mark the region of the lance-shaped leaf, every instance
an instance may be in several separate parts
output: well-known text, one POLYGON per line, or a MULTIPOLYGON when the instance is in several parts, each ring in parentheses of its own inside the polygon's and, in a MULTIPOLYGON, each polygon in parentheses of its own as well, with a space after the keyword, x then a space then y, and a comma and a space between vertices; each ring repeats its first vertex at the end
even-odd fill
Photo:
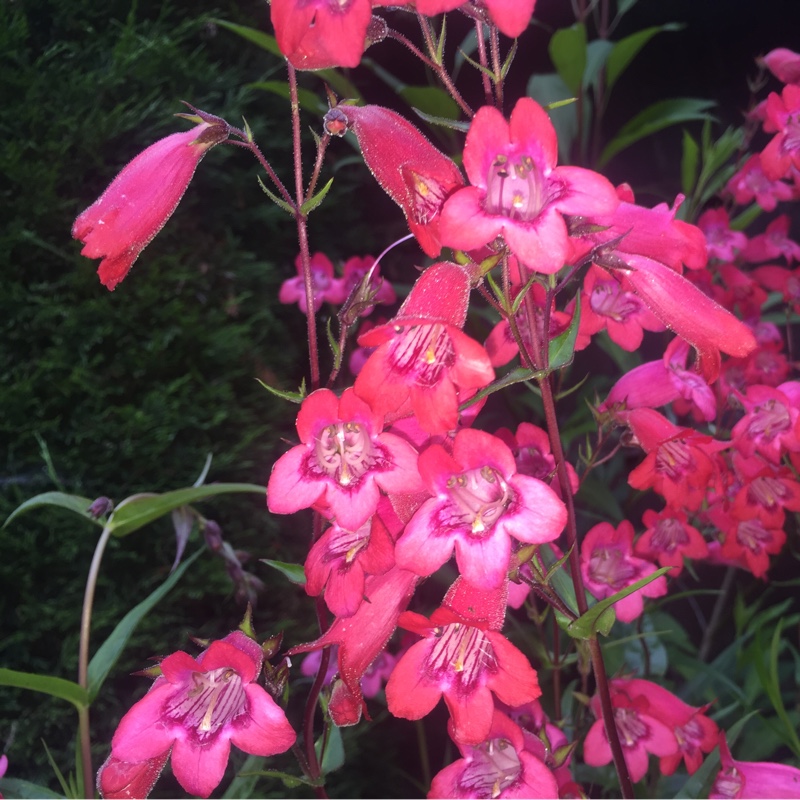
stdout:
POLYGON ((76 495, 72 495, 61 492, 53 491, 40 494, 24 502, 14 510, 3 525, 4 528, 17 517, 34 509, 45 506, 52 506, 65 508, 79 515, 88 521, 97 525, 102 528, 104 524, 102 518, 96 519, 88 515, 88 510, 92 503, 92 499, 76 495))
POLYGON ((79 685, 72 681, 57 677, 18 671, 4 668, 0 668, 0 685, 16 687, 44 693, 69 701, 79 710, 88 708, 90 701, 88 693, 79 685))

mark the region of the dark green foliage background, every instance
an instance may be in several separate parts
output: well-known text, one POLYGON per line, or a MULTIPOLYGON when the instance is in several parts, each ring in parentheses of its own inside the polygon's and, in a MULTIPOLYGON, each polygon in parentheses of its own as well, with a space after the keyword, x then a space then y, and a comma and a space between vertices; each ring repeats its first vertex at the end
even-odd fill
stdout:
MULTIPOLYGON (((4 101, 0 131, 0 282, 0 519, 32 495, 55 488, 92 497, 106 495, 118 500, 137 491, 162 491, 192 484, 210 452, 214 459, 208 480, 265 483, 296 410, 268 394, 253 378, 294 389, 304 373, 304 319, 295 309, 276 304, 279 283, 294 274, 296 243, 289 217, 265 201, 255 179, 257 165, 244 150, 220 146, 206 157, 176 213, 113 295, 105 290, 69 232, 76 214, 93 202, 120 168, 154 140, 188 125, 172 117, 183 99, 239 125, 244 114, 267 155, 288 154, 288 112, 285 100, 247 88, 247 82, 283 75, 281 62, 212 24, 213 16, 255 26, 266 24, 267 6, 224 3, 35 0, 0 5, 0 79, 4 101)), ((76 679, 80 603, 98 529, 65 512, 36 511, 0 530, 0 665, 76 679)), ((196 564, 159 610, 142 624, 92 710, 96 763, 104 760, 116 721, 148 683, 126 675, 147 665, 147 657, 192 647, 188 635, 219 636, 236 626, 243 612, 221 562, 207 555, 196 564)), ((220 523, 231 544, 254 554, 249 567, 269 585, 256 614, 257 630, 265 635, 310 616, 306 596, 255 560, 261 557, 301 561, 305 533, 268 517, 262 496, 240 495, 203 504, 200 510, 220 523)), ((0 688, 0 752, 14 729, 8 752, 11 776, 59 789, 40 740, 45 741, 62 771, 72 770, 76 715, 69 705, 30 693, 0 688)), ((93 650, 127 611, 166 578, 174 556, 174 535, 167 520, 110 545, 97 591, 93 650)), ((336 220, 320 211, 315 234, 337 240, 330 254, 361 252, 369 238, 354 219, 358 203, 336 201, 347 191, 346 178, 330 194, 336 220)), ((277 160, 273 166, 288 179, 289 165, 277 160)), ((295 623, 293 641, 311 633, 295 623)), ((195 530, 188 551, 201 544, 195 530)))

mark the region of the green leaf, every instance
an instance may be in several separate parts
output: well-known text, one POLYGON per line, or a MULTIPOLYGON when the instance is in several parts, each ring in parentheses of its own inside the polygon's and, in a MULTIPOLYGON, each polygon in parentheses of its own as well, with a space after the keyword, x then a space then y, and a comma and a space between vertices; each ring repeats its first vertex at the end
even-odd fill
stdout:
POLYGON ((261 559, 259 560, 280 572, 284 575, 293 583, 299 585, 305 585, 306 579, 303 565, 267 559, 261 559))
POLYGON ((260 756, 248 755, 238 772, 226 789, 222 797, 228 800, 236 800, 236 798, 251 798, 256 796, 255 787, 263 765, 266 763, 266 757, 260 756))
POLYGON ((105 523, 100 519, 94 519, 87 514, 88 509, 93 501, 88 498, 76 495, 72 495, 61 492, 53 491, 40 494, 24 502, 14 510, 4 523, 4 528, 18 516, 36 508, 44 506, 53 506, 65 508, 79 515, 88 521, 97 525, 102 528, 105 523))
POLYGON ((48 787, 41 786, 25 780, 10 778, 0 779, 0 791, 7 800, 15 800, 16 797, 20 800, 35 800, 40 798, 46 800, 56 799, 61 800, 64 796, 52 791, 48 787))
POLYGON ((292 216, 295 217, 295 209, 286 201, 279 197, 268 188, 260 176, 256 176, 260 187, 265 194, 278 206, 292 216))
POLYGON ((126 536, 176 508, 206 499, 217 495, 235 493, 264 493, 266 487, 252 484, 238 483, 214 483, 196 487, 186 488, 160 494, 143 494, 131 496, 117 506, 107 524, 112 533, 118 537, 126 536))
POLYGON ((598 631, 602 633, 608 625, 608 617, 603 618, 604 613, 620 600, 652 582, 669 571, 671 567, 663 567, 628 586, 611 596, 599 601, 584 614, 569 625, 566 632, 574 638, 583 639, 591 638, 598 631))
POLYGON ((602 70, 605 66, 609 56, 614 47, 613 43, 604 39, 598 39, 589 43, 587 47, 587 53, 586 66, 584 71, 583 82, 584 87, 595 87, 602 70))
POLYGON ((607 68, 606 75, 607 89, 609 93, 621 75, 644 46, 656 35, 661 32, 672 32, 680 30, 686 26, 676 23, 667 23, 662 25, 650 27, 634 33, 613 44, 613 49, 608 57, 606 66, 607 68))
POLYGON ((599 166, 603 166, 615 155, 634 143, 667 127, 689 121, 709 119, 708 110, 715 104, 711 101, 694 98, 678 98, 655 102, 624 125, 604 149, 599 161, 599 166))
MULTIPOLYGON (((314 114, 318 114, 325 111, 326 106, 315 93, 307 89, 302 88, 298 88, 298 99, 300 107, 309 112, 314 114)), ((290 99, 290 93, 288 84, 284 81, 259 81, 248 84, 248 88, 260 90, 275 94, 288 100, 290 99)))
POLYGON ((57 677, 17 671, 5 668, 0 668, 0 685, 10 686, 48 694, 69 701, 78 709, 87 708, 90 702, 87 692, 79 685, 72 681, 57 677))
POLYGON ((557 72, 569 89, 570 93, 577 94, 583 83, 583 78, 587 60, 587 36, 585 26, 580 22, 568 28, 561 29, 555 32, 551 38, 548 47, 549 54, 557 72))
POLYGON ((416 108, 411 109, 422 119, 430 124, 437 125, 463 132, 468 132, 471 123, 467 121, 458 121, 447 117, 435 116, 427 114, 416 108))
POLYGON ((219 19, 212 19, 211 22, 235 33, 245 39, 255 44, 259 47, 277 56, 283 60, 284 57, 277 43, 276 38, 257 29, 246 26, 240 25, 219 19))
POLYGON ((487 396, 496 392, 508 386, 535 378, 541 377, 544 373, 534 371, 523 367, 519 367, 485 387, 459 406, 459 411, 463 411, 487 396))
POLYGON ((696 184, 698 171, 699 155, 699 145, 685 129, 683 132, 683 142, 681 166, 682 192, 688 197, 691 196, 696 184))
POLYGON ((264 388, 274 395, 293 403, 300 404, 305 398, 307 396, 304 377, 297 392, 293 392, 280 390, 270 386, 263 381, 257 378, 258 383, 264 388))
MULTIPOLYGON (((340 728, 335 725, 331 724, 327 727, 327 739, 325 743, 325 749, 321 759, 321 766, 322 774, 325 775, 342 767, 345 761, 345 753, 340 728)), ((318 757, 322 741, 322 736, 315 744, 318 757)))
POLYGON ((439 87, 431 86, 406 86, 399 90, 399 95, 419 113, 423 113, 451 120, 458 120, 460 116, 460 108, 450 95, 439 87))
POLYGON ((580 311, 581 297, 579 292, 575 297, 576 303, 572 320, 568 328, 549 342, 549 370, 556 370, 569 364, 573 361, 580 320, 580 311))
POLYGON ((334 179, 330 178, 323 188, 312 197, 307 200, 301 205, 300 210, 302 214, 307 215, 321 204, 331 187, 334 179))
POLYGON ((542 106, 549 108, 549 115, 557 133, 560 158, 564 161, 568 160, 572 144, 578 134, 577 115, 577 106, 575 102, 563 104, 565 100, 574 100, 574 95, 560 76, 554 73, 533 75, 527 83, 526 94, 534 99, 542 106))
POLYGON ((760 216, 763 211, 759 205, 754 202, 750 206, 737 216, 730 221, 730 229, 736 231, 744 231, 760 216))
POLYGON ((123 651, 130 637, 137 626, 156 604, 162 600, 181 578, 187 569, 204 551, 199 549, 162 583, 158 588, 126 614, 96 652, 88 665, 88 692, 90 701, 94 700, 108 675, 123 651))
POLYGON ((268 769, 255 772, 240 773, 241 778, 256 776, 273 777, 280 779, 286 787, 292 789, 304 785, 313 786, 320 785, 313 782, 302 777, 289 774, 281 771, 268 769))
POLYGON ((76 793, 70 790, 71 788, 57 764, 44 740, 42 740, 42 744, 45 750, 48 761, 55 775, 61 786, 66 798, 76 798, 76 793))

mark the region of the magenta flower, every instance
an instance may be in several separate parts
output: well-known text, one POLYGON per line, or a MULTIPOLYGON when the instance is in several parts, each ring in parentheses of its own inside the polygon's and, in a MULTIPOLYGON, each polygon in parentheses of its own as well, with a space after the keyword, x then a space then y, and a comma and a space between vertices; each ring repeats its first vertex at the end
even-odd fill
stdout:
POLYGON ((657 562, 663 567, 670 566, 674 568, 671 574, 676 577, 682 571, 684 558, 702 559, 708 557, 708 547, 701 533, 693 526, 689 524, 687 515, 682 511, 667 507, 660 512, 649 509, 643 513, 643 522, 646 527, 644 534, 637 540, 634 549, 635 555, 657 562))
POLYGON ((800 85, 787 84, 781 94, 771 93, 767 99, 764 131, 777 133, 760 154, 761 164, 768 179, 777 180, 789 175, 792 166, 800 169, 800 85))
POLYGON ((727 183, 727 191, 731 194, 738 205, 744 205, 754 200, 764 210, 770 212, 776 208, 778 201, 792 200, 793 194, 792 188, 787 184, 779 180, 772 180, 767 177, 761 165, 761 160, 758 154, 753 154, 742 167, 727 183))
POLYGON ((469 275, 454 263, 442 262, 431 266, 420 276, 395 317, 389 324, 373 328, 358 338, 359 345, 377 347, 359 373, 354 388, 357 395, 367 401, 380 417, 391 414, 396 418, 414 413, 422 430, 432 434, 444 433, 457 427, 459 398, 463 399, 463 391, 480 388, 488 384, 495 375, 484 347, 459 330, 465 322, 470 290, 469 275))
MULTIPOLYGON (((519 37, 526 29, 530 23, 535 5, 535 0, 515 0, 511 3, 504 0, 485 0, 479 7, 481 11, 487 12, 492 23, 505 35, 514 38, 519 37)), ((460 7, 470 5, 463 0, 418 0, 415 4, 419 13, 428 16, 434 16, 460 7)))
MULTIPOLYGON (((170 749, 174 776, 186 791, 198 797, 208 797, 221 781, 228 761, 231 743, 248 754, 269 756, 284 752, 294 744, 296 737, 282 710, 256 681, 262 667, 263 653, 258 644, 241 632, 237 631, 214 643, 196 659, 183 652, 175 652, 160 663, 161 673, 145 696, 128 711, 119 724, 112 741, 112 759, 133 764, 158 762, 170 749)), ((111 761, 115 771, 120 766, 111 761)))
MULTIPOLYGON (((587 589, 599 600, 609 597, 641 579, 655 572, 656 566, 650 561, 634 556, 633 551, 634 528, 629 521, 625 520, 616 529, 609 523, 599 523, 588 531, 581 544, 581 570, 587 589)), ((616 602, 614 606, 617 618, 624 622, 631 622, 643 613, 644 597, 660 597, 667 593, 666 577, 660 576, 642 588, 616 602)))
MULTIPOLYGON (((648 754, 652 753, 662 758, 673 756, 680 751, 675 734, 661 718, 659 711, 652 707, 643 684, 655 685, 645 681, 636 681, 637 689, 629 694, 626 688, 630 681, 618 679, 611 682, 611 696, 616 727, 625 760, 632 781, 636 783, 645 776, 648 766, 648 754)), ((589 731, 584 742, 584 759, 590 766, 602 766, 612 761, 612 753, 600 711, 600 698, 597 694, 592 698, 591 707, 597 719, 589 731)))
POLYGON ((479 744, 489 736, 494 712, 494 697, 513 708, 541 696, 537 675, 525 656, 498 632, 467 621, 447 608, 439 608, 429 619, 412 611, 400 615, 399 625, 426 638, 415 644, 400 658, 386 686, 386 697, 390 713, 401 718, 415 720, 423 718, 444 698, 452 717, 454 740, 467 744, 479 744))
POLYGON ((765 55, 761 60, 766 67, 783 83, 789 83, 800 84, 800 54, 785 48, 776 48, 765 55))
POLYGON ((419 456, 419 469, 423 480, 433 497, 425 502, 410 521, 395 547, 398 565, 424 576, 430 575, 447 561, 455 548, 459 571, 470 584, 483 589, 491 589, 500 585, 508 572, 513 539, 528 543, 542 543, 556 539, 566 523, 566 508, 551 488, 541 481, 518 472, 512 452, 503 441, 485 432, 473 429, 462 429, 455 437, 452 457, 441 445, 433 444, 419 456))
POLYGON ((500 711, 495 711, 490 730, 485 741, 475 745, 456 743, 462 757, 439 772, 432 781, 428 798, 554 798, 559 796, 559 786, 553 772, 535 755, 528 750, 526 738, 521 728, 500 711))
POLYGON ((563 215, 610 214, 619 203, 614 188, 603 176, 589 170, 575 167, 557 167, 557 140, 555 130, 546 112, 531 98, 522 98, 517 102, 508 123, 497 109, 487 106, 481 108, 474 117, 467 136, 463 160, 472 185, 456 191, 443 205, 440 227, 443 245, 463 250, 474 250, 491 242, 502 235, 512 252, 532 271, 553 274, 563 267, 571 251, 568 229, 563 215))
POLYGON ((751 798, 755 800, 774 798, 800 798, 800 769, 782 764, 770 762, 742 762, 733 759, 727 744, 725 734, 721 732, 719 738, 721 768, 712 787, 709 797, 713 800, 737 800, 741 798, 751 798))
POLYGON ((191 130, 170 135, 147 148, 124 167, 97 201, 79 215, 73 224, 72 237, 84 243, 81 254, 90 258, 102 258, 98 271, 101 283, 111 291, 123 280, 146 245, 156 236, 175 210, 187 187, 200 160, 210 148, 228 138, 229 128, 223 121, 208 116, 214 122, 204 122, 191 130))
POLYGON ((329 389, 320 389, 308 396, 302 403, 296 424, 301 443, 282 456, 273 467, 267 489, 267 502, 270 512, 286 514, 313 506, 347 530, 358 531, 377 509, 381 489, 388 493, 413 493, 423 490, 416 466, 417 453, 409 443, 392 433, 382 433, 382 418, 376 415, 367 403, 355 395, 352 389, 347 389, 340 399, 329 389))
MULTIPOLYGON (((313 301, 314 312, 319 311, 325 301, 337 304, 342 303, 347 296, 340 281, 334 278, 334 268, 332 262, 324 253, 316 252, 310 256, 310 267, 313 290, 313 301)), ((283 282, 279 291, 279 302, 286 304, 298 303, 300 310, 305 314, 307 310, 307 301, 303 273, 302 258, 299 254, 294 261, 298 277, 290 278, 283 282)))

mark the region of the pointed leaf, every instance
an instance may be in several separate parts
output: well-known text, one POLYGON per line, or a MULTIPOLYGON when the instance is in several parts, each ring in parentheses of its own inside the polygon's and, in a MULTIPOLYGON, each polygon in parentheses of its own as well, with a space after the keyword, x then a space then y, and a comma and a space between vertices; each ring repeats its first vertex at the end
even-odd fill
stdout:
POLYGON ((145 494, 135 495, 125 500, 116 508, 107 525, 113 534, 118 537, 125 536, 181 506, 200 501, 216 495, 234 493, 265 493, 265 487, 253 484, 237 483, 215 483, 197 487, 185 488, 161 494, 145 494))
POLYGON ((89 522, 97 525, 102 528, 104 524, 103 518, 95 519, 88 515, 87 511, 93 501, 87 498, 55 491, 40 494, 24 502, 14 510, 4 523, 4 528, 17 517, 31 510, 44 506, 53 506, 65 508, 81 516, 89 522))
POLYGON ((694 120, 704 120, 710 118, 708 110, 715 104, 711 101, 694 98, 678 98, 655 102, 624 125, 604 149, 599 161, 601 167, 615 155, 641 139, 672 125, 694 120))
POLYGON ((87 708, 90 702, 87 692, 75 682, 57 677, 24 672, 4 668, 0 668, 0 685, 16 687, 44 693, 69 701, 78 709, 87 708))
POLYGON ((587 45, 587 51, 586 66, 584 71, 583 82, 584 87, 595 87, 602 70, 605 66, 608 58, 614 47, 613 43, 604 39, 598 39, 591 42, 587 45))
POLYGON ((108 675, 113 668, 132 634, 141 621, 174 587, 189 567, 205 551, 199 550, 189 558, 146 598, 127 613, 95 653, 88 666, 88 692, 90 701, 94 700, 108 675))
POLYGON ((432 86, 406 86, 399 91, 400 96, 419 113, 421 112, 451 120, 458 120, 460 116, 460 110, 458 105, 447 92, 438 87, 432 86))
POLYGON ((306 215, 316 208, 321 204, 331 187, 334 179, 330 178, 320 191, 316 193, 313 197, 307 200, 301 205, 300 210, 302 214, 306 215))
POLYGON ((613 44, 613 49, 608 57, 607 64, 606 80, 609 93, 618 79, 642 48, 656 35, 661 32, 682 30, 686 26, 676 23, 667 23, 662 25, 650 27, 634 33, 613 44))
POLYGON ((685 129, 683 135, 683 145, 681 165, 682 187, 682 191, 687 197, 691 196, 696 184, 698 171, 699 155, 699 145, 685 129))
POLYGON ((603 620, 604 613, 618 601, 640 589, 670 571, 671 567, 662 567, 611 596, 599 601, 584 614, 569 625, 566 632, 574 638, 585 639, 593 637, 598 631, 606 635, 610 629, 608 625, 608 615, 603 620))
POLYGON ((577 116, 577 106, 574 95, 560 76, 554 73, 533 75, 527 83, 526 94, 534 99, 541 105, 549 109, 549 115, 557 133, 560 160, 567 161, 573 143, 578 133, 577 116))
POLYGON ((471 123, 467 121, 459 121, 444 117, 429 115, 415 108, 411 108, 420 118, 429 123, 434 125, 438 125, 455 130, 463 132, 468 132, 471 123))
MULTIPOLYGON (((298 88, 298 100, 301 108, 313 114, 318 114, 326 110, 326 106, 315 93, 307 89, 302 88, 298 88)), ((290 99, 290 90, 287 82, 283 81, 260 81, 247 84, 247 88, 262 90, 279 96, 288 100, 290 99)))
POLYGON ((549 53, 557 72, 561 77, 572 94, 577 94, 582 85, 587 58, 587 37, 585 25, 578 23, 573 26, 556 31, 551 38, 548 47, 549 53))
POLYGON ((523 367, 519 367, 485 387, 459 406, 460 413, 485 397, 490 395, 508 386, 518 383, 527 381, 532 378, 537 379, 543 375, 544 373, 531 370, 523 367))
POLYGON ((53 791, 46 787, 35 784, 31 782, 19 779, 9 778, 4 778, 0 780, 0 791, 7 799, 18 798, 21 800, 33 800, 38 799, 47 800, 56 799, 61 800, 64 796, 53 791))
POLYGON ((263 49, 274 54, 282 60, 284 57, 277 43, 276 38, 257 29, 246 26, 240 25, 219 19, 210 19, 211 22, 233 32, 263 49))
POLYGON ((280 390, 270 386, 260 379, 256 379, 260 385, 274 395, 293 403, 300 404, 304 400, 306 396, 305 380, 304 378, 297 392, 292 392, 280 390))
POLYGON ((273 202, 292 216, 295 216, 295 210, 291 205, 272 192, 266 185, 259 175, 257 176, 257 180, 262 190, 273 202))
MULTIPOLYGON (((321 759, 321 766, 322 774, 325 775, 342 767, 345 761, 345 754, 341 732, 340 728, 335 725, 329 724, 327 732, 327 738, 325 742, 325 749, 321 759)), ((315 744, 315 748, 319 758, 319 751, 322 744, 322 736, 315 744)))
POLYGON ((259 560, 280 572, 284 575, 293 583, 299 585, 305 585, 306 579, 303 565, 266 559, 259 560))
POLYGON ((581 296, 579 292, 576 296, 575 312, 568 328, 549 342, 549 370, 555 370, 570 364, 574 357, 574 351, 577 338, 580 320, 580 310, 581 296))

